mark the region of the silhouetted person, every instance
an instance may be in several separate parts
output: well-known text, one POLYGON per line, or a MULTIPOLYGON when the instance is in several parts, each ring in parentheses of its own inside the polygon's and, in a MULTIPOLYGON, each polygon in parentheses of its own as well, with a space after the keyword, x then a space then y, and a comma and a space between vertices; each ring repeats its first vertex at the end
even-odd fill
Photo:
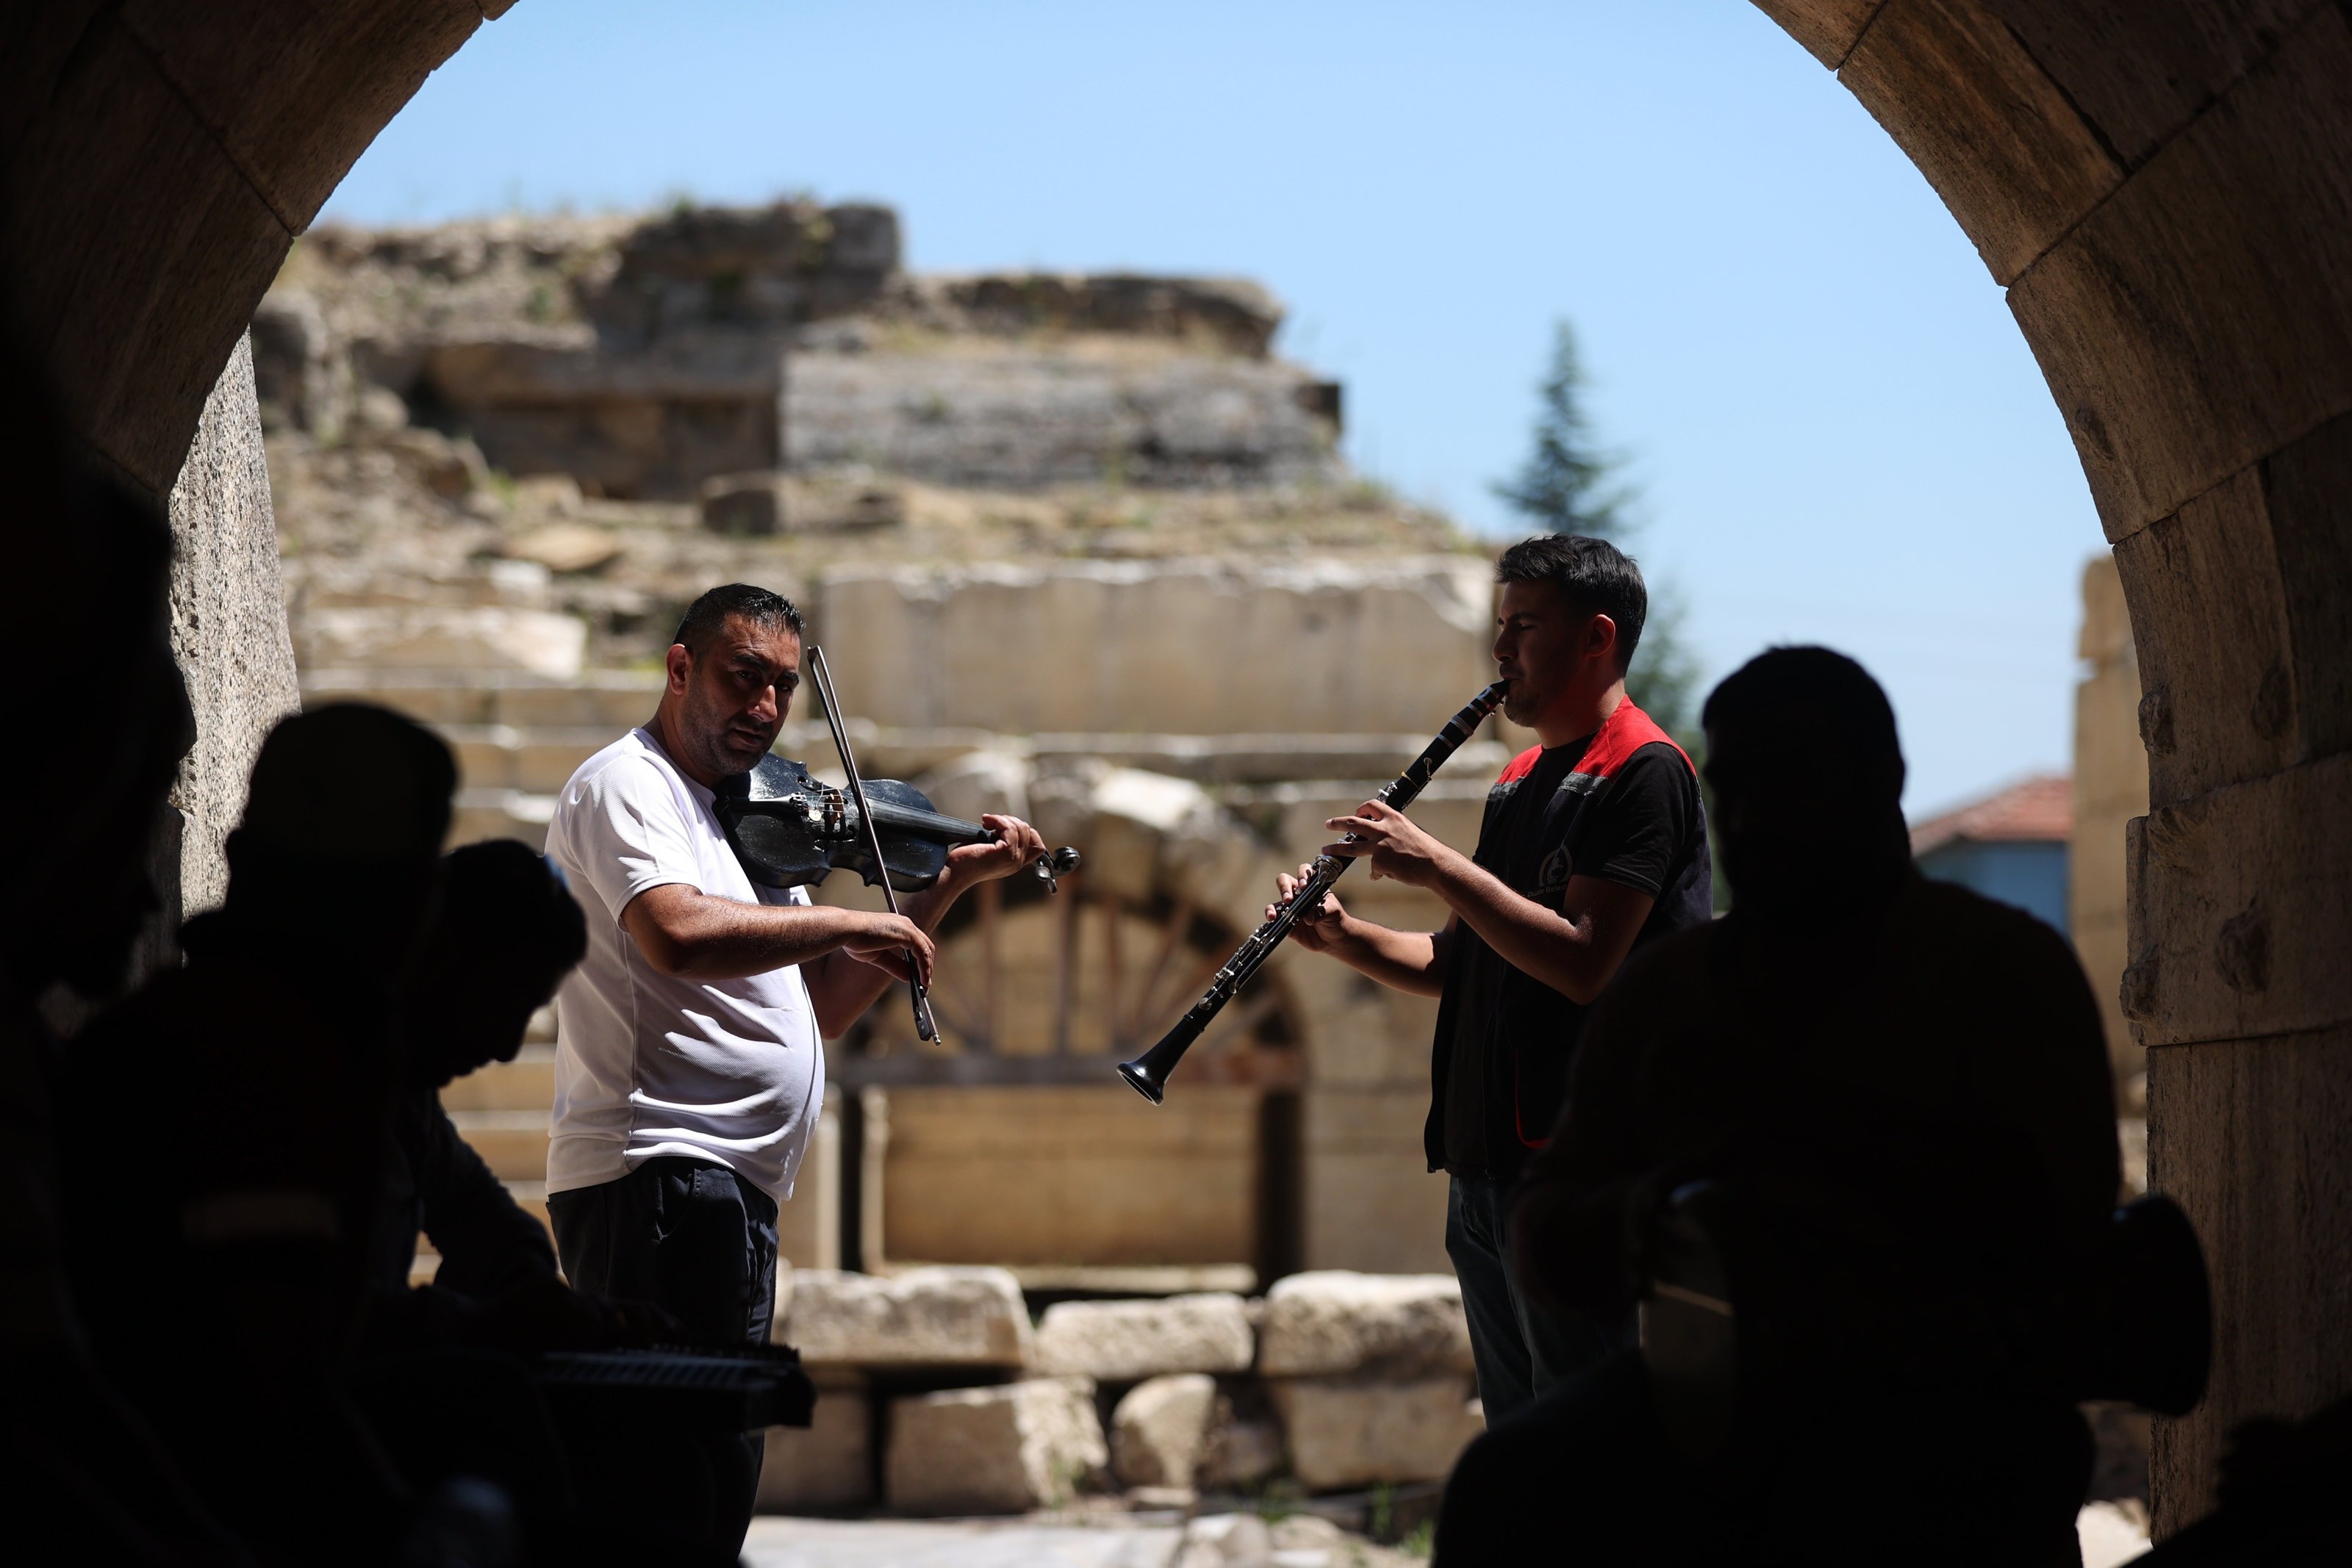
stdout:
POLYGON ((1761 655, 1720 685, 1705 707, 1715 823, 1735 906, 1726 918, 1674 938, 1628 967, 1588 1023, 1562 1116, 1518 1200, 1517 1266, 1531 1291, 1605 1315, 1624 1312, 1642 1286, 1641 1237, 1668 1193, 1707 1180, 1736 1325, 1737 1390, 1727 1437, 1696 1445, 1660 1418, 1659 1351, 1626 1353, 1475 1443, 1450 1482, 1436 1542, 1445 1564, 1520 1562, 1538 1541, 1550 1559, 1585 1563, 1878 1561, 2071 1564, 2091 1450, 2060 1360, 2063 1301, 2113 1208, 2120 1178, 2108 1061, 2094 998, 2063 938, 2027 915, 1916 872, 1899 805, 1904 772, 1891 707, 1862 667, 1825 649, 1782 648, 1761 655))
POLYGON ((404 1081, 394 1099, 380 1176, 366 1327, 349 1385, 404 1479, 419 1491, 473 1477, 494 1479, 517 1503, 532 1561, 572 1563, 732 1562, 697 1545, 713 1528, 709 1468, 698 1451, 652 1456, 549 1406, 532 1362, 541 1353, 643 1345, 663 1316, 652 1308, 616 1306, 576 1294, 562 1281, 550 1236, 460 1135, 441 1105, 438 1092, 456 1078, 517 1055, 533 1010, 546 1004, 586 946, 582 912, 550 863, 521 844, 503 840, 462 847, 444 857, 438 915, 403 984, 397 1012, 404 1081), (411 1289, 407 1280, 420 1234, 430 1239, 441 1260, 432 1283, 411 1289))
MULTIPOLYGON (((523 1342, 517 1348, 541 1349, 578 1337, 551 1323, 541 1331, 484 1312, 509 1297, 539 1298, 559 1314, 566 1299, 551 1237, 458 1134, 439 1102, 440 1089, 487 1064, 514 1060, 533 1011, 545 1004, 586 948, 582 913, 547 862, 519 842, 498 841, 462 847, 445 857, 439 915, 404 989, 400 1016, 405 1081, 394 1102, 370 1271, 376 1295, 369 1339, 378 1345, 523 1342), (431 1286, 411 1293, 407 1280, 420 1233, 430 1239, 441 1260, 431 1286)), ((583 1303, 582 1317, 602 1321, 583 1303)))
POLYGON ((403 1488, 338 1386, 360 1322, 388 1121, 402 1073, 392 1022, 397 986, 433 911, 456 769, 446 747, 415 725, 383 710, 341 704, 284 720, 260 749, 242 823, 226 842, 230 878, 226 906, 184 926, 185 968, 163 973, 82 1033, 64 1068, 60 1101, 85 1146, 68 1185, 68 1260, 101 1359, 152 1422, 201 1496, 270 1561, 314 1562, 326 1541, 358 1559, 390 1554, 408 1516, 403 1488))
POLYGON ((58 1209, 65 1158, 82 1164, 76 1106, 59 1112, 48 1081, 63 1050, 36 1007, 46 992, 102 1001, 123 984, 137 941, 161 911, 152 869, 166 791, 195 731, 167 633, 168 530, 150 505, 68 461, 70 444, 35 375, 11 342, 0 341, 0 469, 8 478, 0 517, 20 591, 0 628, 0 657, 20 673, 54 667, 68 650, 104 648, 104 659, 76 662, 88 678, 27 680, 13 712, 27 747, 0 776, 0 808, 20 831, 0 879, 0 1512, 14 1522, 7 1552, 14 1562, 90 1563, 235 1563, 245 1556, 204 1511, 139 1417, 95 1364, 65 1271, 58 1209))

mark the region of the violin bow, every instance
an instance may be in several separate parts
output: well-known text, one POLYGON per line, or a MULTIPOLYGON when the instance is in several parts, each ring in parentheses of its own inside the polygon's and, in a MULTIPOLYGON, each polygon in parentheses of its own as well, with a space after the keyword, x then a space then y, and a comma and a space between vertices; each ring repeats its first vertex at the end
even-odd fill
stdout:
MULTIPOLYGON (((810 673, 846 774, 849 794, 858 814, 889 913, 902 915, 890 882, 874 816, 868 809, 860 773, 849 743, 822 647, 811 643, 807 650, 810 673)), ((919 1037, 922 1041, 937 1041, 938 1032, 914 954, 907 952, 915 1024, 919 1037)))

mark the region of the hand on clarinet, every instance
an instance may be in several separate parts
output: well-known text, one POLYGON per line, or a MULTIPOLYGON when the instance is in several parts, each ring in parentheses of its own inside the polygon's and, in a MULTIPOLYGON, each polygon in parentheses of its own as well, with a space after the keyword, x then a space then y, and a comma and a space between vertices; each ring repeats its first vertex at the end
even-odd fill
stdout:
MULTIPOLYGON (((1343 937, 1347 916, 1335 893, 1326 892, 1320 914, 1303 917, 1291 927, 1289 939, 1310 952, 1324 952, 1343 937)), ((1264 917, 1270 921, 1293 900, 1301 885, 1312 875, 1313 866, 1302 863, 1297 875, 1277 874, 1277 881, 1278 902, 1266 907, 1264 917)))
POLYGON ((1349 836, 1323 847, 1326 854, 1367 861, 1370 873, 1374 879, 1390 878, 1415 886, 1426 886, 1436 880, 1445 846, 1409 820, 1402 812, 1378 800, 1367 800, 1354 815, 1327 819, 1326 827, 1349 836))

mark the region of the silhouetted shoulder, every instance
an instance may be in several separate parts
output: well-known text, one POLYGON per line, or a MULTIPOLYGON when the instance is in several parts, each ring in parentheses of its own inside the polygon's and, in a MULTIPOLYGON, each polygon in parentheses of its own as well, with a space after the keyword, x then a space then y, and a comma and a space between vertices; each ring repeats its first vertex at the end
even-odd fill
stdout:
POLYGON ((2079 966, 2066 939, 2046 923, 2021 909, 1985 896, 1961 885, 1920 877, 1902 900, 1919 926, 1961 951, 2008 963, 2051 968, 2068 974, 2079 974, 2079 966))

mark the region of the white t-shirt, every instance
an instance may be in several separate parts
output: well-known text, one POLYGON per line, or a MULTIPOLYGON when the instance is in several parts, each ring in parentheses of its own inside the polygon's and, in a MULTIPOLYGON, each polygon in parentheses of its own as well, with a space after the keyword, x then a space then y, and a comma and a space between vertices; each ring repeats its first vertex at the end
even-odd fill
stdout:
POLYGON ((805 982, 796 966, 740 978, 704 980, 667 976, 649 963, 620 920, 628 902, 651 887, 677 883, 741 903, 809 904, 806 890, 772 890, 752 884, 725 841, 709 790, 679 771, 649 732, 640 727, 588 758, 566 784, 550 825, 547 848, 588 915, 588 954, 557 993, 556 1086, 548 1164, 548 1190, 559 1192, 615 1181, 648 1157, 680 1155, 723 1165, 780 1201, 786 1200, 822 1102, 824 1077, 821 1040, 805 982))

